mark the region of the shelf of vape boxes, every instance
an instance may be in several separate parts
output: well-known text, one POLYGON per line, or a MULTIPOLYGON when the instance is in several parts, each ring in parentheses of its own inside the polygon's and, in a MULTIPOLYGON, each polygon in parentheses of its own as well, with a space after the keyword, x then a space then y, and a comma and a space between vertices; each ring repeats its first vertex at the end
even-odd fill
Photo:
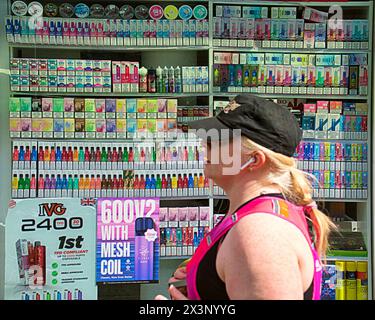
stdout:
POLYGON ((367 261, 370 259, 367 257, 355 256, 351 257, 347 256, 327 256, 326 259, 328 261, 367 261))
POLYGON ((207 233, 209 232, 212 218, 211 217, 210 207, 180 207, 178 208, 172 207, 160 208, 159 218, 160 238, 160 256, 172 257, 191 256, 194 252, 207 233))
MULTIPOLYGON (((353 203, 367 203, 368 200, 366 199, 354 199, 330 198, 326 198, 319 200, 320 199, 316 199, 316 201, 327 202, 336 202, 353 203)), ((229 200, 227 196, 224 194, 215 194, 211 197, 214 199, 223 200, 229 200)))
MULTIPOLYGON (((242 93, 252 93, 256 94, 261 97, 265 98, 274 99, 316 99, 349 100, 367 100, 369 96, 348 95, 347 93, 340 95, 329 93, 324 93, 322 88, 313 94, 311 89, 310 93, 299 93, 298 88, 294 88, 296 93, 293 95, 291 88, 275 87, 270 87, 268 94, 266 87, 255 87, 253 88, 249 88, 250 90, 243 91, 242 88, 236 88, 238 92, 220 92, 218 88, 214 88, 213 97, 219 97, 234 98, 237 94, 242 93), (278 93, 273 89, 278 88, 285 92, 278 93)), ((319 89, 321 88, 309 88, 312 89, 319 89)), ((303 89, 308 89, 306 88, 300 88, 303 89)), ((332 89, 330 88, 324 88, 327 89, 332 89)), ((328 92, 328 90, 325 91, 328 92)))
POLYGON ((33 44, 19 43, 9 44, 10 49, 38 49, 43 50, 47 49, 62 50, 70 50, 93 51, 97 50, 104 51, 130 51, 134 52, 153 51, 164 51, 179 50, 183 49, 185 51, 206 51, 211 48, 208 46, 188 46, 184 45, 178 46, 134 46, 136 47, 128 46, 107 46, 75 45, 51 45, 33 44))
POLYGON ((358 200, 363 200, 367 201, 368 197, 368 190, 366 189, 347 189, 341 188, 343 189, 329 188, 322 188, 318 189, 314 189, 313 192, 313 198, 318 199, 324 199, 321 201, 337 201, 341 203, 342 199, 349 200, 356 200, 352 202, 358 202, 358 200))
POLYGON ((322 171, 351 171, 368 172, 368 163, 361 161, 362 162, 356 161, 351 162, 341 161, 323 161, 315 160, 317 161, 305 160, 298 160, 297 165, 298 169, 305 171, 311 171, 315 170, 322 171))
MULTIPOLYGON (((197 161, 185 161, 163 162, 95 162, 58 162, 53 164, 49 161, 38 161, 38 168, 41 170, 140 170, 144 171, 149 174, 151 174, 151 171, 160 170, 178 170, 199 169, 203 169, 203 162, 197 161)), ((18 169, 16 165, 13 169, 18 169)))
POLYGON ((209 199, 210 190, 209 186, 205 186, 202 170, 189 170, 185 175, 189 175, 189 179, 193 180, 192 176, 194 175, 194 181, 188 186, 178 188, 177 175, 181 178, 181 174, 177 171, 158 171, 156 175, 160 179, 160 188, 156 188, 155 174, 150 174, 145 171, 139 171, 134 175, 134 179, 126 177, 126 172, 118 170, 105 171, 53 170, 13 170, 12 175, 12 198, 16 199, 31 198, 59 198, 63 197, 74 198, 133 197, 159 197, 166 200, 200 199, 209 199), (160 176, 164 177, 162 182, 160 176))
POLYGON ((320 142, 325 142, 329 141, 331 143, 339 143, 344 144, 342 143, 360 144, 365 144, 367 139, 339 139, 331 138, 333 139, 326 138, 328 139, 310 138, 303 138, 302 142, 319 142, 320 139, 322 141, 320 142))
MULTIPOLYGON (((52 164, 50 161, 38 161, 38 168, 41 170, 140 170, 144 171, 148 174, 151 174, 151 171, 168 170, 178 170, 199 169, 203 169, 203 162, 197 161, 185 161, 163 162, 150 162, 152 161, 144 162, 90 162, 86 161, 76 162, 73 161, 69 162, 56 162, 52 164)), ((16 165, 13 169, 18 169, 16 165)))
POLYGON ((163 260, 186 260, 191 258, 192 256, 193 255, 188 255, 182 256, 183 255, 179 256, 160 256, 160 259, 163 260))
POLYGON ((262 2, 247 0, 248 1, 228 0, 209 0, 213 4, 237 5, 247 5, 252 6, 250 5, 259 6, 260 4, 263 6, 270 6, 274 7, 285 6, 290 6, 315 7, 313 6, 320 7, 330 7, 334 5, 338 5, 344 7, 367 7, 371 6, 372 1, 355 1, 350 2, 330 1, 329 2, 323 1, 320 2, 316 1, 300 1, 296 0, 290 1, 260 1, 262 2))
POLYGON ((303 130, 303 140, 307 142, 315 142, 319 140, 341 143, 357 143, 362 144, 368 141, 368 132, 361 132, 363 131, 353 132, 330 131, 326 132, 324 131, 310 130, 303 130))
POLYGON ((109 93, 103 92, 58 92, 40 91, 36 92, 32 91, 11 91, 11 96, 38 96, 42 95, 46 97, 51 96, 51 97, 56 96, 67 96, 102 97, 140 97, 144 98, 153 97, 168 98, 166 97, 173 98, 187 98, 204 97, 208 97, 211 95, 208 93, 125 93, 107 92, 109 93))
POLYGON ((311 143, 304 140, 300 143, 294 156, 299 169, 304 170, 318 170, 322 171, 327 170, 362 171, 368 171, 368 147, 367 143, 361 142, 346 141, 324 142, 317 140, 313 140, 311 143))
MULTIPOLYGON (((168 240, 162 240, 165 241, 169 241, 169 243, 164 244, 160 244, 160 259, 183 259, 183 260, 191 258, 200 243, 196 243, 196 245, 191 244, 184 244, 182 239, 176 240, 182 242, 177 243, 175 238, 168 240)), ((162 228, 165 229, 172 229, 171 233, 173 232, 172 230, 181 229, 181 233, 184 228, 162 228)), ((176 230, 174 234, 170 236, 176 238, 176 230)), ((194 238, 197 239, 195 236, 192 240, 194 242, 194 238)), ((160 230, 164 232, 166 230, 160 230)), ((198 229, 197 227, 193 229, 198 229)), ((200 242, 199 240, 195 240, 200 242)))
POLYGON ((203 169, 203 151, 198 140, 192 141, 183 141, 171 142, 163 141, 157 142, 153 141, 147 142, 142 141, 138 142, 113 143, 101 142, 79 142, 71 141, 67 142, 43 141, 26 141, 13 140, 12 163, 14 170, 22 169, 57 170, 173 170, 196 169, 203 169))
POLYGON ((340 132, 330 131, 326 132, 320 131, 304 130, 303 133, 303 140, 308 141, 312 141, 321 140, 334 142, 333 141, 343 142, 344 141, 349 142, 353 142, 363 143, 363 142, 368 140, 368 132, 340 132))
MULTIPOLYGON (((367 190, 363 189, 313 189, 313 196, 317 201, 328 202, 342 202, 367 203, 367 190)), ((223 190, 216 186, 214 186, 213 191, 213 199, 228 199, 223 190)))
POLYGON ((20 43, 42 45, 89 46, 98 47, 102 46, 109 47, 123 46, 136 48, 138 46, 142 47, 155 46, 175 46, 179 47, 188 46, 209 46, 209 23, 208 19, 174 20, 162 19, 158 20, 146 19, 139 20, 133 19, 129 20, 115 19, 80 19, 74 18, 68 19, 62 18, 57 21, 48 17, 43 17, 43 26, 40 28, 30 29, 28 21, 30 17, 7 16, 5 19, 6 33, 8 43, 20 43), (68 34, 64 31, 69 28, 68 34))
POLYGON ((368 42, 327 42, 327 48, 305 48, 303 42, 291 41, 266 41, 248 40, 226 39, 213 39, 213 49, 214 51, 218 50, 226 52, 247 52, 250 50, 253 52, 262 52, 265 50, 272 53, 290 53, 313 54, 327 54, 370 53, 369 44, 368 42))
POLYGON ((196 117, 178 117, 177 120, 178 123, 187 123, 193 121, 201 120, 206 118, 209 116, 198 116, 196 117))
MULTIPOLYGON (((198 245, 195 246, 181 243, 177 244, 176 242, 172 242, 168 244, 161 244, 160 247, 160 259, 167 260, 172 260, 183 259, 181 260, 189 259, 191 258, 198 246, 198 245)), ((177 229, 175 228, 168 228, 171 229, 177 229)), ((171 236, 177 236, 175 235, 177 234, 173 235, 171 236)))
MULTIPOLYGON (((33 139, 56 140, 74 139, 78 142, 84 140, 91 142, 97 142, 98 140, 115 139, 117 143, 124 143, 137 141, 142 142, 153 142, 157 141, 176 142, 181 140, 188 141, 197 141, 197 137, 195 134, 187 132, 159 132, 154 134, 145 132, 141 133, 131 133, 127 132, 115 133, 102 133, 88 132, 84 133, 80 132, 68 132, 67 134, 63 132, 53 132, 53 122, 51 131, 45 132, 33 132, 28 130, 23 132, 17 131, 10 131, 10 137, 12 140, 21 139, 33 139)), ((14 118, 10 119, 14 121, 14 118)), ((11 126, 13 125, 11 121, 11 126)))

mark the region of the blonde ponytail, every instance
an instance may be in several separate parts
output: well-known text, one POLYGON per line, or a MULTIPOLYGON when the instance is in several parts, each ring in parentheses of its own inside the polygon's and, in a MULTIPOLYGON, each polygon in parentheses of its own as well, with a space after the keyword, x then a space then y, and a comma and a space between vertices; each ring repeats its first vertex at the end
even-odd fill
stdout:
POLYGON ((314 206, 312 182, 316 177, 297 169, 296 161, 292 158, 272 151, 257 144, 246 138, 243 138, 242 141, 247 153, 251 154, 255 151, 262 151, 266 156, 266 161, 269 167, 269 172, 266 178, 266 184, 275 185, 279 188, 286 199, 291 202, 299 206, 310 206, 306 218, 311 220, 313 225, 316 236, 316 241, 315 246, 319 255, 324 259, 329 246, 328 240, 330 232, 337 229, 329 217, 319 210, 314 206))

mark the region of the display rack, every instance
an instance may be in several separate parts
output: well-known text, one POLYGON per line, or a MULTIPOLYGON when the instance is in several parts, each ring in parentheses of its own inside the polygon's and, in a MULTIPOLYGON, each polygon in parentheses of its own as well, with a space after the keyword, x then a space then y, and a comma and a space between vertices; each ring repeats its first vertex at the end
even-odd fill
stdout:
MULTIPOLYGON (((24 92, 11 92, 11 97, 33 96, 44 97, 62 97, 66 96, 83 97, 119 97, 130 98, 145 97, 186 99, 194 105, 197 99, 201 98, 208 104, 210 117, 215 114, 215 101, 231 99, 242 90, 237 90, 230 92, 216 92, 213 84, 214 72, 214 52, 241 53, 280 53, 317 55, 322 54, 343 55, 354 54, 368 54, 368 70, 372 73, 373 49, 373 1, 331 2, 311 2, 295 1, 291 2, 267 1, 198 1, 207 6, 209 14, 209 46, 195 46, 125 46, 76 46, 52 45, 20 43, 9 43, 10 57, 23 57, 23 52, 27 52, 29 55, 50 54, 55 58, 62 51, 65 56, 75 51, 75 55, 85 52, 99 52, 108 53, 111 58, 113 54, 131 54, 135 52, 148 54, 144 57, 147 65, 168 64, 168 59, 176 54, 176 59, 187 57, 188 61, 193 63, 187 65, 209 65, 209 93, 94 93, 24 92), (369 39, 367 44, 355 45, 355 49, 341 48, 305 48, 273 47, 271 42, 265 47, 248 48, 236 41, 227 41, 228 46, 219 46, 214 36, 214 13, 217 5, 258 6, 269 7, 309 7, 321 9, 325 11, 330 7, 335 5, 343 7, 344 17, 352 7, 355 11, 354 15, 359 15, 361 19, 367 19, 369 23, 369 39)), ((369 278, 368 299, 372 299, 373 282, 372 247, 372 185, 369 178, 367 199, 333 198, 327 197, 323 200, 328 203, 354 203, 358 205, 356 215, 357 220, 363 222, 365 226, 363 230, 367 249, 368 257, 358 256, 329 256, 327 261, 367 261, 369 278)), ((299 92, 295 94, 271 93, 257 93, 258 87, 252 88, 252 92, 262 97, 272 99, 295 99, 320 100, 361 101, 367 102, 369 123, 372 118, 372 76, 368 77, 368 94, 362 95, 328 94, 304 94, 299 92)), ((184 200, 201 199, 208 202, 211 212, 214 213, 216 201, 226 199, 224 195, 216 194, 211 183, 208 195, 188 197, 184 196, 176 198, 166 197, 161 200, 170 200, 172 205, 175 200, 184 200)), ((372 123, 368 126, 368 140, 349 140, 354 143, 368 141, 368 177, 372 177, 372 147, 371 143, 372 123)), ((195 1, 172 0, 162 2, 179 3, 195 3, 195 1)), ((180 257, 164 257, 161 259, 185 259, 189 257, 184 255, 180 257)), ((114 140, 119 143, 133 140, 114 140)), ((142 0, 146 3, 159 1, 142 0)), ((8 0, 8 8, 11 1, 8 0)), ((176 64, 174 60, 171 64, 176 64)))

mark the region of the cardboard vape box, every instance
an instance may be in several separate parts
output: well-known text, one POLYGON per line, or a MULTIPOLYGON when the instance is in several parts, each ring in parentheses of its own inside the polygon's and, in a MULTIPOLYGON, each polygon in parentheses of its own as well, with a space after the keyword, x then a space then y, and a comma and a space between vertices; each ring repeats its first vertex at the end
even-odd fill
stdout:
POLYGON ((160 209, 159 207, 159 226, 160 228, 164 228, 168 227, 168 220, 169 216, 168 212, 168 208, 161 207, 160 209))
POLYGON ((178 100, 176 99, 168 99, 167 102, 167 110, 168 114, 171 113, 177 113, 178 100))
POLYGON ((122 139, 126 139, 127 125, 127 119, 118 119, 117 117, 116 122, 117 138, 122 139))
POLYGON ((330 101, 329 106, 329 112, 332 114, 341 114, 343 105, 342 101, 330 101))
POLYGON ((102 60, 93 60, 92 63, 92 68, 93 72, 92 76, 101 77, 102 73, 102 60))
POLYGON ((268 7, 259 7, 243 6, 242 9, 242 17, 244 18, 263 19, 268 18, 268 7))
POLYGON ((368 113, 368 104, 366 103, 359 103, 359 102, 355 104, 355 111, 356 115, 367 115, 368 113))
POLYGON ((306 7, 304 10, 303 15, 303 19, 308 20, 312 22, 323 23, 321 22, 326 22, 328 18, 328 13, 317 10, 312 8, 306 7))
POLYGON ((64 124, 64 119, 56 119, 55 117, 53 124, 54 138, 64 138, 64 128, 65 122, 64 124))
POLYGON ((315 123, 316 115, 314 114, 307 114, 302 117, 302 121, 303 137, 306 138, 315 138, 315 123))
POLYGON ((214 55, 214 63, 217 64, 232 64, 232 53, 222 52, 215 52, 214 55))
POLYGON ((85 126, 86 138, 95 138, 96 126, 96 119, 85 118, 85 126))
POLYGON ((112 138, 112 139, 116 138, 117 135, 116 131, 117 133, 116 123, 116 119, 106 119, 106 137, 108 138, 112 138))
POLYGON ((52 118, 53 106, 53 98, 42 98, 42 112, 43 118, 52 118))
POLYGON ((32 138, 42 138, 42 119, 40 118, 33 118, 32 121, 31 126, 32 134, 32 138))
POLYGON ((85 130, 85 119, 83 118, 76 118, 75 121, 75 137, 78 138, 84 138, 85 130))
POLYGON ((199 208, 197 207, 189 207, 189 227, 198 227, 199 225, 199 208))
POLYGON ((199 216, 200 214, 199 222, 199 226, 202 227, 209 227, 210 225, 210 208, 208 207, 200 207, 199 210, 199 216))
POLYGON ((20 76, 18 75, 11 75, 10 78, 10 85, 11 91, 18 92, 16 91, 20 91, 20 76))
POLYGON ((129 118, 127 120, 127 133, 131 135, 132 135, 136 134, 137 130, 137 119, 129 118))
POLYGON ((179 208, 169 208, 168 211, 168 227, 173 228, 177 228, 178 226, 178 224, 179 208))
POLYGON ((105 99, 105 106, 106 118, 112 119, 116 118, 116 99, 105 99))
POLYGON ((317 105, 312 103, 305 103, 304 106, 304 113, 316 113, 317 109, 317 105))
POLYGON ((318 101, 317 104, 317 113, 328 113, 329 111, 329 106, 330 102, 328 101, 318 101))
POLYGON ((328 120, 328 114, 316 114, 315 123, 315 138, 318 139, 325 139, 327 138, 328 120))
POLYGON ((95 108, 96 118, 99 119, 104 119, 106 115, 105 112, 105 99, 95 99, 95 108))
POLYGON ((75 119, 73 118, 64 118, 64 126, 65 138, 74 138, 75 126, 75 119))
POLYGON ((358 94, 359 82, 359 67, 357 66, 350 66, 349 69, 349 80, 350 78, 349 87, 349 94, 353 95, 357 95, 358 94))
POLYGON ((332 114, 332 113, 328 115, 328 126, 327 131, 328 131, 327 135, 328 139, 340 139, 340 127, 341 115, 339 114, 332 114))
POLYGON ((42 126, 43 138, 52 138, 53 136, 53 119, 51 118, 45 118, 41 119, 42 126))
POLYGON ((21 122, 20 118, 10 118, 9 121, 10 138, 11 137, 20 137, 20 130, 21 122))
POLYGON ((178 215, 179 223, 179 227, 189 227, 189 209, 188 207, 184 207, 182 208, 178 208, 178 215))
POLYGON ((20 115, 23 119, 23 117, 28 118, 30 117, 31 119, 32 103, 32 99, 27 97, 23 97, 19 99, 20 103, 20 115))
POLYGON ((10 118, 16 118, 20 117, 20 110, 21 112, 20 105, 20 98, 12 97, 10 97, 9 100, 9 106, 10 118))
POLYGON ((48 91, 51 92, 57 92, 58 90, 58 77, 55 75, 50 76, 50 74, 47 79, 48 83, 48 91))
POLYGON ((64 118, 72 118, 74 117, 74 113, 75 103, 74 98, 64 98, 64 118))
POLYGON ((84 110, 85 114, 85 118, 87 118, 91 119, 95 118, 95 99, 87 98, 86 97, 84 104, 85 108, 84 110))
POLYGON ((76 118, 84 118, 85 106, 85 99, 83 98, 76 98, 74 104, 75 119, 76 118))
POLYGON ((106 134, 106 120, 104 119, 98 119, 97 117, 96 122, 96 138, 105 138, 106 134))

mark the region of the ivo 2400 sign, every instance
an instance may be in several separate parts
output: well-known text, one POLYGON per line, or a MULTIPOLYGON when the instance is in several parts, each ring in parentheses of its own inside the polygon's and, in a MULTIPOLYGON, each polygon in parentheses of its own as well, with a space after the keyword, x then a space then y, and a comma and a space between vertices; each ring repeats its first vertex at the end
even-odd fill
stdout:
POLYGON ((31 232, 39 230, 44 229, 48 231, 51 230, 80 229, 83 227, 83 219, 80 217, 74 217, 66 218, 62 216, 66 213, 66 208, 60 203, 43 203, 39 205, 39 211, 38 218, 34 219, 22 219, 21 230, 24 232, 31 232))

